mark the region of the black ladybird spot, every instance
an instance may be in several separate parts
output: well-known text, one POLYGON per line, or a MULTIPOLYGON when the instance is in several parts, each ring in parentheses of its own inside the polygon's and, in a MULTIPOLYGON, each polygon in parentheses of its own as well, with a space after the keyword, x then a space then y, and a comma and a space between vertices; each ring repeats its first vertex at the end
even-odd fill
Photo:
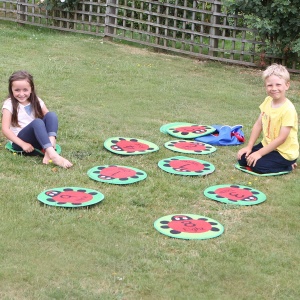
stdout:
POLYGON ((46 200, 50 202, 56 202, 51 198, 47 198, 46 200))
POLYGON ((71 188, 66 188, 64 189, 62 190, 64 191, 75 191, 71 188))
POLYGON ((79 192, 84 192, 84 193, 88 190, 83 189, 79 189, 79 190, 76 191, 79 192))
POLYGON ((219 225, 215 222, 208 222, 212 225, 219 225))
POLYGON ((110 142, 115 144, 119 142, 116 140, 113 140, 110 142))
POLYGON ((135 142, 139 141, 136 139, 130 139, 130 141, 135 142))
POLYGON ((81 205, 81 203, 71 203, 72 205, 77 206, 81 205))
POLYGON ((221 229, 214 227, 213 228, 212 226, 211 231, 219 231, 221 229))
POLYGON ((182 135, 188 135, 190 133, 186 132, 182 132, 182 135))
POLYGON ((168 224, 170 222, 168 221, 160 221, 161 224, 168 224))
POLYGON ((260 193, 256 191, 252 191, 252 194, 256 195, 260 193))
POLYGON ((139 172, 135 173, 138 175, 143 175, 145 173, 139 172))
POLYGON ((175 234, 180 234, 181 232, 175 230, 171 230, 170 233, 175 234))
POLYGON ((205 218, 200 218, 197 220, 201 220, 206 221, 209 219, 205 218))
POLYGON ((213 191, 208 191, 208 194, 215 194, 213 195, 217 194, 213 191))
POLYGON ((167 167, 171 167, 170 164, 165 164, 162 166, 167 167))
POLYGON ((93 195, 97 195, 97 192, 91 192, 88 194, 93 195))
POLYGON ((234 188, 238 188, 240 187, 236 185, 232 185, 230 187, 234 188))
POLYGON ((167 225, 165 225, 160 227, 163 229, 168 229, 170 227, 167 225))
POLYGON ((119 178, 120 181, 124 181, 128 180, 128 178, 119 178))
POLYGON ((127 139, 124 138, 119 138, 119 141, 123 141, 127 139))

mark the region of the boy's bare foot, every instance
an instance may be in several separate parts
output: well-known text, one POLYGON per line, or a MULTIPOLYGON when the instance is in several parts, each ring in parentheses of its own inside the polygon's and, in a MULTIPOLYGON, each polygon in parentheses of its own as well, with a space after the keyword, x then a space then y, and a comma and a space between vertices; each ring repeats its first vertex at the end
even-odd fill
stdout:
POLYGON ((292 168, 293 170, 297 167, 297 163, 293 163, 295 164, 292 164, 292 168))

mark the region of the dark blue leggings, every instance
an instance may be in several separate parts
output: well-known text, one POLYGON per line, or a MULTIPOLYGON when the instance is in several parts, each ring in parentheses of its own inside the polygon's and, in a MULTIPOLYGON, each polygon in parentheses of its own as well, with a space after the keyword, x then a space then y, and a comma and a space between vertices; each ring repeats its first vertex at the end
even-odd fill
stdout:
MULTIPOLYGON (((58 126, 58 120, 57 115, 53 112, 49 112, 41 119, 37 118, 25 127, 19 132, 18 137, 24 141, 31 144, 35 148, 40 150, 45 149, 53 146, 49 138, 51 136, 57 136, 58 126)), ((18 145, 12 142, 12 146, 14 150, 20 151, 24 150, 18 145)))
MULTIPOLYGON (((291 161, 287 160, 279 154, 279 152, 275 150, 263 156, 257 161, 255 167, 251 166, 251 170, 257 173, 265 174, 266 173, 275 173, 287 171, 291 171, 292 169, 292 164, 296 162, 296 160, 291 161)), ((247 166, 247 162, 244 154, 238 162, 240 165, 245 167, 247 166)), ((256 151, 257 151, 263 147, 262 143, 259 143, 252 148, 252 153, 256 151)))

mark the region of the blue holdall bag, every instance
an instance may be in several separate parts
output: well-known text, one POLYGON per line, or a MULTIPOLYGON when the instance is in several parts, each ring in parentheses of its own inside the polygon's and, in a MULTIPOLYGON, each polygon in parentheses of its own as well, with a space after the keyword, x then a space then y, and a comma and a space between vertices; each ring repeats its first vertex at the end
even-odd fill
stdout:
POLYGON ((228 126, 230 125, 210 125, 216 129, 216 131, 211 134, 195 138, 196 141, 198 141, 212 145, 226 146, 233 145, 239 145, 245 142, 245 139, 244 134, 242 130, 243 125, 228 126))

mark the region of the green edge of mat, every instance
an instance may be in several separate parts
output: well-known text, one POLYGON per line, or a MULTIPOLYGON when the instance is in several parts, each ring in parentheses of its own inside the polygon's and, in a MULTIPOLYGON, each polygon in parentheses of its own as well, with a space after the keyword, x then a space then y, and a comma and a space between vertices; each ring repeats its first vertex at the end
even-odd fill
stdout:
MULTIPOLYGON (((12 148, 12 144, 9 142, 7 142, 5 146, 5 150, 6 149, 14 153, 21 154, 25 151, 19 151, 15 150, 12 148)), ((61 152, 61 148, 57 143, 56 145, 56 151, 59 155, 61 152)), ((34 150, 40 154, 40 155, 44 156, 44 153, 38 149, 36 149, 34 150)))
POLYGON ((255 176, 265 177, 268 176, 275 176, 282 175, 290 173, 290 171, 287 171, 275 173, 269 173, 261 174, 248 170, 244 167, 240 166, 237 162, 235 165, 235 168, 246 173, 248 173, 255 176))

